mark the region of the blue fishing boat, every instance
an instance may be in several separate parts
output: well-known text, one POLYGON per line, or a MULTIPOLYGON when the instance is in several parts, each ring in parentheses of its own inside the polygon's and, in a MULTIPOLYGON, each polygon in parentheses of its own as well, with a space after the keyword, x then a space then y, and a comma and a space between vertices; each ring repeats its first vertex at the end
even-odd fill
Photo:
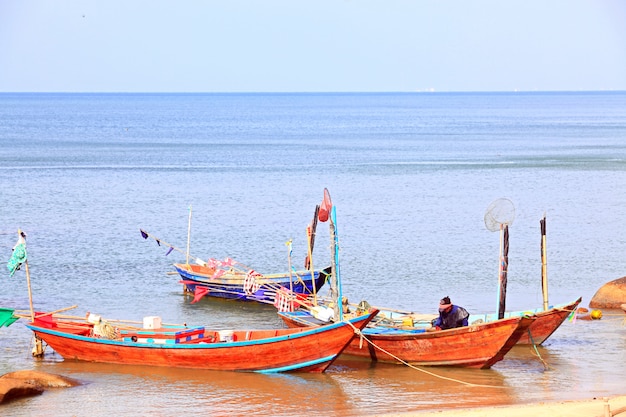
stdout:
POLYGON ((180 275, 185 291, 193 293, 195 301, 204 296, 208 296, 241 301, 252 301, 270 304, 276 304, 276 294, 282 288, 306 296, 317 293, 324 285, 331 273, 331 266, 321 270, 308 270, 266 274, 261 274, 251 269, 246 271, 232 266, 227 268, 210 263, 203 265, 178 263, 173 265, 176 271, 180 275))

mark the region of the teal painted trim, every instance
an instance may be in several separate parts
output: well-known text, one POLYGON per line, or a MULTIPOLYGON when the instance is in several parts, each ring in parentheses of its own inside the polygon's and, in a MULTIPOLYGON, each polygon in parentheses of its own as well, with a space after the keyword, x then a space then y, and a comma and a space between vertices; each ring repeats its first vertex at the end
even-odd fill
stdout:
POLYGON ((271 373, 275 373, 293 371, 303 368, 334 360, 337 355, 333 355, 313 361, 302 362, 298 364, 282 367, 255 371, 255 372, 264 374, 271 373))

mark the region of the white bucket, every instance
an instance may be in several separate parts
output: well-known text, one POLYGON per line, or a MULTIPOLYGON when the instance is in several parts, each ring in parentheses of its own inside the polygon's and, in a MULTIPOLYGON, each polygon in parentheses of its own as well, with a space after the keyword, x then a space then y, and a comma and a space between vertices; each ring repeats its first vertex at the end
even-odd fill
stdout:
POLYGON ((99 324, 101 320, 101 316, 95 314, 89 313, 87 320, 89 323, 94 324, 99 324))
POLYGON ((224 330, 218 332, 220 342, 233 342, 234 340, 234 332, 231 330, 224 330))

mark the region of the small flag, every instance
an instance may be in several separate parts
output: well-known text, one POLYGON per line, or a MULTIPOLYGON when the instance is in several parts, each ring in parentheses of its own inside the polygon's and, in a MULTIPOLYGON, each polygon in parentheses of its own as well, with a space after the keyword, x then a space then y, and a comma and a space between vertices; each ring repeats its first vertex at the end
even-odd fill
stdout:
POLYGON ((0 327, 8 327, 12 324, 20 318, 18 317, 13 314, 14 310, 10 309, 0 308, 0 327))
POLYGON ((172 252, 174 248, 172 247, 171 246, 167 252, 166 252, 165 256, 167 256, 172 252))
POLYGON ((159 247, 160 245, 161 247, 161 243, 159 239, 155 239, 155 240, 159 247))
POLYGON ((191 303, 192 304, 198 302, 205 295, 209 292, 209 289, 205 287, 197 286, 196 287, 194 293, 194 298, 191 303))
POLYGON ((329 217, 329 214, 332 207, 332 202, 328 191, 325 187, 324 192, 324 196, 318 215, 319 221, 324 222, 328 221, 329 217))
POLYGON ((11 277, 13 276, 16 271, 20 269, 21 266, 27 259, 26 245, 22 238, 19 240, 23 243, 19 243, 14 247, 12 255, 7 264, 8 269, 11 277))
POLYGON ((284 244, 288 247, 289 252, 289 256, 291 259, 292 253, 292 239, 291 239, 284 244))
POLYGON ((147 239, 148 238, 148 234, 142 229, 140 229, 141 234, 144 239, 147 239))

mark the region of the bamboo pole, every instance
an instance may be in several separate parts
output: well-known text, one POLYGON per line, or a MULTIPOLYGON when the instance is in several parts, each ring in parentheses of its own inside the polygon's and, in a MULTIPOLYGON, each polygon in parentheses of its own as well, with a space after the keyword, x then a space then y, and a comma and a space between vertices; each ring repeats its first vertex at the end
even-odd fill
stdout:
POLYGON ((31 317, 31 322, 34 322, 35 317, 34 312, 31 284, 30 279, 30 275, 28 263, 27 259, 24 263, 27 282, 28 293, 29 297, 29 302, 31 317))
POLYGON ((293 294, 293 276, 291 263, 292 249, 292 239, 290 239, 290 240, 286 242, 286 244, 288 248, 288 263, 290 282, 290 290, 293 294))
MULTIPOLYGON (((84 320, 86 321, 88 314, 84 316, 70 315, 60 314, 53 312, 49 312, 36 317, 41 317, 51 315, 55 318, 73 320, 84 320)), ((129 320, 117 319, 112 319, 104 318, 104 320, 108 322, 119 323, 142 324, 143 325, 142 321, 129 320)), ((170 326, 187 326, 187 323, 180 324, 166 323, 162 323, 163 325, 170 326)), ((67 309, 58 310, 58 311, 67 310, 67 309)), ((77 306, 71 307, 73 308, 77 306)))
MULTIPOLYGON (((32 293, 30 278, 30 274, 27 256, 24 262, 25 273, 27 281, 27 288, 29 299, 31 322, 34 321, 34 311, 32 293)), ((18 229, 17 233, 18 235, 18 240, 16 246, 22 243, 26 246, 25 235, 21 229, 18 229)))
POLYGON ((190 203, 189 210, 188 225, 187 244, 186 261, 186 265, 189 266, 189 262, 190 242, 191 220, 192 214, 192 207, 190 203))
MULTIPOLYGON (((24 262, 25 271, 27 282, 27 286, 29 298, 30 316, 31 322, 34 322, 35 318, 34 312, 32 292, 30 277, 29 267, 27 258, 24 262)), ((35 346, 33 347, 32 356, 43 356, 43 348, 42 341, 38 337, 34 336, 34 340, 35 346)), ((25 234, 19 228, 18 231, 18 244, 23 242, 26 247, 25 234)))
POLYGON ((317 293, 316 282, 314 274, 314 269, 312 256, 317 224, 318 215, 320 206, 316 205, 313 219, 311 225, 307 229, 307 239, 308 255, 307 262, 305 262, 305 268, 308 268, 311 274, 312 290, 314 299, 314 303, 317 304, 317 293))
MULTIPOLYGON (((77 308, 77 304, 72 306, 60 309, 54 311, 41 314, 39 314, 33 318, 39 318, 51 315, 54 315, 61 312, 67 311, 72 309, 77 308)), ((25 311, 23 310, 16 310, 16 312, 25 311)))

